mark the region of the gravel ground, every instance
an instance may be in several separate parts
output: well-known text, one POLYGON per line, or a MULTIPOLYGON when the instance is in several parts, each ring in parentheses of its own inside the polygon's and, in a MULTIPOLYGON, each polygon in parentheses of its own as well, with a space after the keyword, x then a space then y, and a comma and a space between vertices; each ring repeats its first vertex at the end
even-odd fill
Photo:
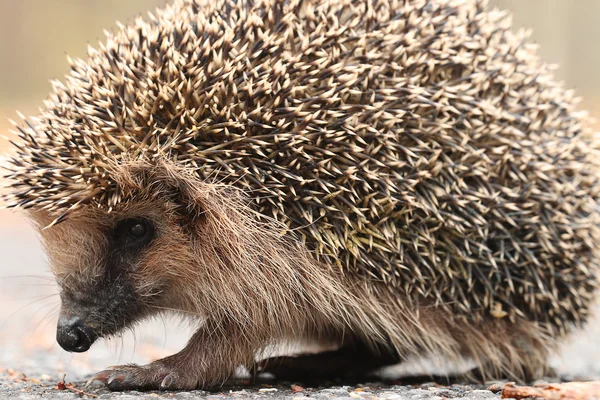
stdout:
MULTIPOLYGON (((29 399, 46 398, 69 399, 83 397, 68 388, 61 391, 57 386, 65 373, 67 383, 72 382, 75 387, 81 389, 84 383, 92 374, 109 366, 133 362, 144 363, 176 352, 190 335, 191 329, 183 322, 167 320, 150 321, 123 335, 120 339, 99 342, 88 353, 74 354, 63 352, 54 340, 59 301, 53 279, 49 274, 43 253, 35 233, 23 218, 0 210, 0 250, 3 255, 0 267, 0 399, 29 399)), ((443 386, 432 383, 409 385, 407 380, 397 376, 408 374, 443 373, 449 366, 429 360, 389 369, 384 376, 395 379, 392 383, 370 383, 348 386, 338 384, 325 387, 293 387, 291 383, 242 385, 238 384, 227 385, 216 392, 199 391, 170 393, 138 392, 111 393, 100 386, 93 386, 85 391, 100 398, 170 398, 175 399, 240 397, 272 399, 312 398, 317 399, 333 398, 436 399, 460 397, 474 399, 500 398, 500 394, 486 389, 488 385, 457 385, 443 386)), ((552 363, 562 378, 579 380, 600 379, 600 322, 592 322, 588 328, 563 347, 559 355, 553 358, 552 363)))
POLYGON ((454 385, 445 387, 432 383, 411 386, 393 385, 385 385, 374 383, 369 383, 356 386, 337 386, 313 388, 306 388, 295 385, 289 385, 233 386, 224 388, 218 392, 199 391, 168 393, 142 393, 133 391, 120 393, 112 393, 102 389, 89 390, 83 395, 66 390, 62 391, 57 390, 54 382, 49 381, 33 384, 29 382, 19 382, 0 387, 0 395, 8 394, 7 398, 24 399, 50 398, 65 399, 87 398, 91 395, 101 398, 116 398, 120 399, 139 398, 159 398, 182 399, 204 398, 211 399, 234 398, 277 399, 430 399, 457 398, 487 399, 496 398, 501 395, 488 390, 484 386, 480 387, 460 385, 454 385))

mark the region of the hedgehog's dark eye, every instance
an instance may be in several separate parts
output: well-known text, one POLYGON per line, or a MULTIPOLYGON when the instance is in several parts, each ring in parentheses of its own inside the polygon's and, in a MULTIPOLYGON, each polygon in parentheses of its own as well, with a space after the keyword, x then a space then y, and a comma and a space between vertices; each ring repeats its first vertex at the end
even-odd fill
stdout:
POLYGON ((146 235, 147 231, 146 225, 141 222, 137 222, 129 227, 129 234, 134 237, 137 238, 142 238, 146 235))
POLYGON ((117 243, 126 247, 135 246, 142 246, 148 243, 152 238, 154 234, 154 228, 152 222, 143 218, 130 218, 118 222, 114 231, 114 237, 117 243))

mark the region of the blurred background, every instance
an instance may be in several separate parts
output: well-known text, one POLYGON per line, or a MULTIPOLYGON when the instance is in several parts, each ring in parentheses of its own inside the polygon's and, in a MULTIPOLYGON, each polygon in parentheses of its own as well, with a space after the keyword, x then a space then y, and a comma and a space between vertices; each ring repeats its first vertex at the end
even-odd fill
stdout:
MULTIPOLYGON (((41 248, 34 232, 22 216, 0 210, 0 354, 0 369, 18 369, 30 374, 58 376, 64 371, 74 379, 116 363, 143 362, 168 354, 181 347, 190 330, 184 325, 175 325, 170 321, 154 321, 136 330, 137 340, 129 333, 125 335, 124 344, 119 340, 97 345, 88 353, 73 356, 60 350, 54 339, 59 300, 41 248)), ((67 71, 66 53, 72 57, 85 57, 87 44, 94 46, 104 37, 103 29, 114 29, 116 20, 125 23, 163 4, 165 0, 56 0, 44 2, 37 0, 0 0, 0 134, 9 135, 9 118, 17 120, 17 109, 26 115, 34 114, 50 90, 49 79, 61 79, 67 71)), ((489 5, 513 11, 515 27, 533 28, 532 39, 540 44, 540 53, 546 61, 561 65, 556 76, 583 97, 582 108, 588 109, 594 117, 600 115, 600 52, 597 45, 600 41, 600 0, 492 0, 489 5)), ((560 370, 575 375, 595 374, 600 377, 600 339, 600 330, 597 323, 570 343, 554 361, 560 370)), ((0 152, 7 148, 5 139, 0 139, 0 152)))

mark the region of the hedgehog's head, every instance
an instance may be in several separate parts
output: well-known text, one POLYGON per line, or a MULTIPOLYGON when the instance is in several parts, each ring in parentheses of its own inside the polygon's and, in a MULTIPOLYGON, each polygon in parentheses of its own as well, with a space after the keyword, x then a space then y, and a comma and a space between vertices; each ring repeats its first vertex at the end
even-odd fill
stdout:
MULTIPOLYGON (((202 199, 190 199, 191 193, 184 189, 190 182, 173 169, 168 170, 163 166, 137 165, 123 166, 115 177, 115 187, 122 195, 121 201, 110 210, 92 202, 81 205, 53 224, 65 210, 48 211, 33 206, 29 213, 38 226, 59 286, 62 305, 58 324, 57 341, 66 350, 79 352, 87 350, 96 338, 113 334, 146 316, 168 308, 178 308, 176 291, 184 293, 191 274, 190 265, 196 263, 193 253, 197 230, 190 226, 199 220, 203 211, 198 208, 202 199)), ((204 185, 208 195, 208 186, 204 185)))
MULTIPOLYGON (((61 223, 41 231, 59 287, 62 305, 58 323, 57 340, 65 350, 80 352, 88 350, 96 338, 112 334, 149 312, 148 301, 161 292, 161 282, 147 279, 153 277, 148 271, 157 256, 154 250, 162 235, 158 226, 161 221, 148 213, 115 213, 110 215, 100 210, 85 206, 61 223), (140 279, 139 274, 146 274, 145 280, 140 279)), ((45 212, 37 211, 31 213, 36 222, 45 225, 52 220, 52 215, 45 212)))
POLYGON ((112 335, 145 317, 168 310, 205 315, 212 308, 218 308, 218 294, 231 279, 225 275, 231 272, 232 264, 239 263, 243 252, 250 258, 255 251, 239 250, 250 242, 255 243, 258 233, 248 235, 248 241, 238 236, 251 217, 243 215, 243 206, 236 204, 234 189, 205 182, 196 177, 185 168, 179 168, 165 162, 147 163, 138 162, 121 165, 110 173, 113 189, 118 191, 120 199, 110 210, 104 205, 89 201, 81 204, 56 223, 56 218, 64 214, 64 208, 49 212, 33 205, 30 209, 30 214, 38 226, 59 286, 62 304, 57 333, 57 341, 67 351, 85 352, 96 338, 112 335))

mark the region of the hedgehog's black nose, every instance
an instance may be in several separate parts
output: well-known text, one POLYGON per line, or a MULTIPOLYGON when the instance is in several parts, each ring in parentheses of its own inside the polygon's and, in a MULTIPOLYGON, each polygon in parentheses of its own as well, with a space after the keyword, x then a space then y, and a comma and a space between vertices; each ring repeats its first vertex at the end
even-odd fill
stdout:
POLYGON ((82 319, 76 316, 66 317, 60 315, 57 327, 57 341, 64 350, 71 352, 83 352, 87 351, 95 340, 96 336, 92 329, 85 324, 82 319))

